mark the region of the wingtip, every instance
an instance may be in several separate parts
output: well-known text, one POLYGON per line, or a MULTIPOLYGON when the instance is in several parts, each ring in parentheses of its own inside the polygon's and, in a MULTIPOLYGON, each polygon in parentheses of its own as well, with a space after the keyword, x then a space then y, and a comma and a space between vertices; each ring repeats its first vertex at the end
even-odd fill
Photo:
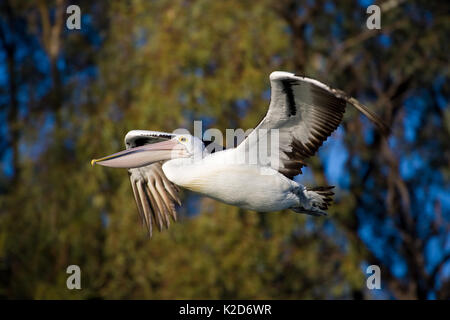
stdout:
POLYGON ((92 167, 94 167, 94 166, 97 161, 96 159, 92 159, 91 162, 90 161, 92 167))

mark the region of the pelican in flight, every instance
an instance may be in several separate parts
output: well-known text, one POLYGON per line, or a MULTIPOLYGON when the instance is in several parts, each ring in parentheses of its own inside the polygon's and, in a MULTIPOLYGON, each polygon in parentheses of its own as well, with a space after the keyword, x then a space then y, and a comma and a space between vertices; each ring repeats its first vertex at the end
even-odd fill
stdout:
POLYGON ((92 165, 96 164, 111 167, 128 169, 133 192, 141 218, 151 237, 153 223, 161 231, 164 227, 169 228, 171 218, 176 221, 175 203, 181 204, 178 194, 181 187, 228 204, 260 212, 267 212, 290 209, 296 212, 316 216, 326 215, 326 211, 332 200, 332 186, 307 187, 293 180, 294 176, 301 174, 302 167, 306 166, 306 160, 314 155, 322 144, 340 124, 347 104, 351 105, 368 117, 385 134, 389 130, 380 118, 355 99, 314 79, 299 76, 286 72, 276 71, 270 74, 271 92, 271 101, 266 115, 254 130, 236 147, 214 152, 200 138, 187 134, 174 134, 154 131, 134 130, 127 133, 125 137, 126 150, 98 159, 92 160, 92 165), (278 138, 273 141, 267 138, 274 136, 278 138), (257 159, 252 163, 248 158, 257 159), (261 157, 263 153, 270 156, 261 157))

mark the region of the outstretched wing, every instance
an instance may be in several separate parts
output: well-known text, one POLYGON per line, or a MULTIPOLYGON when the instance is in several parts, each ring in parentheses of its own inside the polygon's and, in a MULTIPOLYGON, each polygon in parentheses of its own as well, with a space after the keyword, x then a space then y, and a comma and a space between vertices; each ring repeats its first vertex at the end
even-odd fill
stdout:
POLYGON ((388 130, 380 118, 373 113, 355 99, 348 96, 343 92, 332 88, 316 80, 304 77, 296 76, 292 73, 276 71, 270 74, 271 88, 271 100, 267 114, 254 131, 237 147, 237 151, 248 153, 252 152, 257 154, 260 164, 270 166, 291 179, 301 172, 301 168, 306 165, 304 160, 314 155, 318 149, 323 143, 339 125, 342 120, 347 103, 351 104, 364 114, 384 132, 388 130), (274 130, 278 134, 271 135, 274 130), (268 142, 262 142, 263 138, 268 142), (262 161, 263 157, 266 162, 262 161))
MULTIPOLYGON (((175 203, 181 204, 178 196, 179 188, 169 181, 162 170, 162 166, 163 162, 158 162, 144 167, 129 169, 129 174, 133 192, 142 222, 146 227, 151 238, 154 224, 161 231, 164 227, 169 228, 171 217, 175 222, 177 218, 175 207, 175 203)), ((125 138, 126 149, 171 139, 174 135, 161 132, 138 130, 133 130, 128 133, 125 138)))

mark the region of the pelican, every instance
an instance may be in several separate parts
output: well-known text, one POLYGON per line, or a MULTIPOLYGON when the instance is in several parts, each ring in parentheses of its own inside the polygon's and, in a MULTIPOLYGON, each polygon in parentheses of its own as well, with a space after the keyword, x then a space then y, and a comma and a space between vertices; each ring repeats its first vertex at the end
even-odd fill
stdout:
POLYGON ((141 130, 132 130, 125 135, 125 150, 99 159, 95 159, 90 163, 111 167, 128 169, 133 193, 136 201, 139 214, 151 237, 153 225, 157 226, 159 230, 169 227, 171 218, 176 221, 175 204, 181 205, 179 197, 180 187, 237 207, 260 212, 269 212, 287 209, 314 216, 324 216, 332 200, 334 186, 307 187, 293 180, 306 164, 306 160, 314 155, 323 143, 339 125, 342 120, 347 104, 352 105, 370 119, 384 135, 389 130, 379 117, 355 99, 314 79, 300 76, 288 72, 276 71, 270 74, 271 99, 267 113, 260 123, 238 146, 220 151, 216 151, 199 138, 188 134, 178 134, 141 130), (277 141, 267 142, 274 132, 277 141), (271 155, 267 157, 260 157, 263 151, 271 155), (257 161, 251 162, 245 160, 253 157, 257 161))

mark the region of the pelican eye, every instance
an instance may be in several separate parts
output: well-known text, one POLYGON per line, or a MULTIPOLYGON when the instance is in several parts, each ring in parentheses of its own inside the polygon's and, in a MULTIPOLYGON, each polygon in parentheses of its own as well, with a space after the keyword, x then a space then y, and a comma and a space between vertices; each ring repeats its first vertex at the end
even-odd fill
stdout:
POLYGON ((180 137, 179 140, 181 142, 186 142, 187 140, 187 138, 185 137, 180 137))

